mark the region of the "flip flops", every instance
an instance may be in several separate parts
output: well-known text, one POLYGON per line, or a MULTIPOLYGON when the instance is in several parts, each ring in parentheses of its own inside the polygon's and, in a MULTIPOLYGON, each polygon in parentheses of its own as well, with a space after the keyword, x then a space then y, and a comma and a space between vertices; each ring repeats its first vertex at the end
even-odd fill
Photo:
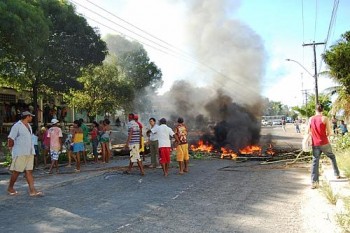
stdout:
POLYGON ((12 192, 8 191, 8 195, 11 196, 15 196, 19 194, 17 191, 12 192))
POLYGON ((39 191, 34 192, 36 193, 30 194, 28 195, 31 197, 40 197, 44 196, 43 192, 39 191))

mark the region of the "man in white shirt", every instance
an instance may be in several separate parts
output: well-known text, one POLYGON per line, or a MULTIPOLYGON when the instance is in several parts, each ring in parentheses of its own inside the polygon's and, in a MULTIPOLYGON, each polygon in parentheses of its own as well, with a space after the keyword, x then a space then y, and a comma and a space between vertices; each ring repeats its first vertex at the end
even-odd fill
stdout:
POLYGON ((14 124, 12 128, 8 137, 8 147, 12 154, 12 162, 9 170, 13 172, 12 173, 7 191, 9 195, 13 196, 19 193, 14 189, 14 185, 18 177, 21 172, 25 172, 25 176, 29 187, 29 195, 34 197, 35 196, 41 196, 44 194, 40 191, 37 191, 34 186, 34 179, 32 174, 34 158, 35 151, 34 146, 32 142, 32 130, 30 124, 34 115, 29 112, 30 111, 26 111, 21 114, 21 120, 14 124))
MULTIPOLYGON (((153 131, 149 130, 147 131, 147 135, 149 138, 148 142, 150 150, 151 159, 151 163, 150 167, 153 168, 159 167, 158 166, 157 158, 159 157, 159 150, 157 134, 151 132, 153 131)), ((155 117, 154 119, 153 117, 149 119, 149 123, 151 127, 151 129, 158 126, 156 123, 155 117)))
POLYGON ((151 129, 152 133, 156 134, 158 139, 159 153, 159 157, 160 157, 159 161, 161 165, 163 170, 164 176, 168 176, 168 172, 170 163, 170 156, 171 144, 170 137, 174 137, 175 136, 176 141, 179 143, 178 137, 177 136, 173 131, 171 128, 166 125, 166 120, 167 119, 163 118, 159 120, 160 125, 158 127, 154 127, 151 129))

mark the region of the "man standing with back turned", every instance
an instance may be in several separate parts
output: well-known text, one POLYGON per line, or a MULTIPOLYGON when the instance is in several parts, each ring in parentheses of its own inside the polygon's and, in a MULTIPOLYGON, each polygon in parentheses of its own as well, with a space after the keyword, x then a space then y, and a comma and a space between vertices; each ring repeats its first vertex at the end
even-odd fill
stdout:
POLYGON ((335 156, 332 151, 331 145, 329 143, 328 138, 332 133, 332 129, 331 129, 329 121, 327 117, 322 115, 323 109, 323 104, 317 104, 316 109, 316 114, 310 118, 309 123, 308 131, 311 135, 313 156, 311 176, 312 182, 312 189, 318 188, 319 178, 319 162, 320 156, 322 152, 329 158, 331 159, 335 177, 338 179, 340 178, 340 175, 335 156))
POLYGON ((32 142, 32 130, 30 124, 34 115, 29 112, 30 111, 26 111, 21 114, 21 120, 14 124, 12 128, 8 137, 8 147, 12 154, 12 162, 9 170, 13 172, 12 173, 7 191, 9 195, 13 196, 19 193, 14 189, 14 185, 20 173, 25 171, 25 175, 29 188, 29 196, 41 196, 44 194, 41 192, 36 190, 34 186, 34 179, 32 174, 33 168, 33 164, 35 151, 34 146, 32 142))

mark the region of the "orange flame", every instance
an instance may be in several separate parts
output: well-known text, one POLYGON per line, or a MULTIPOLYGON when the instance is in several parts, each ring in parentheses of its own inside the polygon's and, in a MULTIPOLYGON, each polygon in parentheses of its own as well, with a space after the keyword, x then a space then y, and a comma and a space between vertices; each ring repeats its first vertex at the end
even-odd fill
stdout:
POLYGON ((261 155, 261 147, 259 146, 253 145, 249 145, 251 146, 248 146, 244 148, 239 150, 240 154, 256 154, 261 155))
POLYGON ((221 149, 222 153, 220 158, 222 159, 226 157, 231 157, 231 159, 236 159, 238 155, 233 151, 225 148, 223 147, 221 147, 221 149))
POLYGON ((267 149, 266 153, 272 156, 274 156, 275 152, 273 149, 272 144, 270 144, 268 149, 267 149))
POLYGON ((203 140, 201 140, 198 142, 198 146, 197 147, 193 145, 190 146, 190 147, 192 151, 196 151, 211 152, 213 150, 213 146, 212 145, 204 144, 203 140))

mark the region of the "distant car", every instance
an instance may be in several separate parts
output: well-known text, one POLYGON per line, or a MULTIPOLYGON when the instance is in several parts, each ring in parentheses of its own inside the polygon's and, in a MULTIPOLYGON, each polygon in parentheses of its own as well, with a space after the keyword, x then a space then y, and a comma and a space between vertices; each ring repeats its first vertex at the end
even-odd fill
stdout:
POLYGON ((270 121, 262 120, 261 123, 262 126, 265 126, 272 125, 272 122, 270 121))
POLYGON ((272 123, 272 125, 282 125, 282 120, 274 120, 272 123))

